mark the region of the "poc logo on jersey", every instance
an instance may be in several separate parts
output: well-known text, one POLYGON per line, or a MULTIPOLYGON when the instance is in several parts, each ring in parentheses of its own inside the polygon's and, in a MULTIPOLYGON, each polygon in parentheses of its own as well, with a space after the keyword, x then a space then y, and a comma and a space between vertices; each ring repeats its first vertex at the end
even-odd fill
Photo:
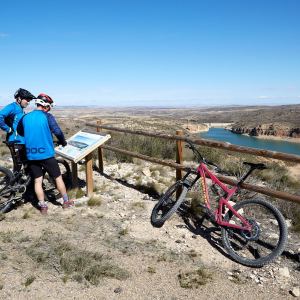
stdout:
POLYGON ((32 153, 30 154, 41 154, 45 153, 45 148, 43 147, 34 147, 30 148, 26 148, 26 153, 28 154, 32 153))

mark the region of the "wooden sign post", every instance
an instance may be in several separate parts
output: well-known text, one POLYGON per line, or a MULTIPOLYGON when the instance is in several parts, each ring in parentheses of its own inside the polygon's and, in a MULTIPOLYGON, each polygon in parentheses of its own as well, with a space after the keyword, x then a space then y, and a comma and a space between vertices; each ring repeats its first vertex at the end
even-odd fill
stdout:
POLYGON ((77 163, 74 163, 72 160, 71 164, 72 180, 72 186, 75 188, 79 187, 78 186, 78 174, 77 163))
MULTIPOLYGON (((103 174, 104 169, 103 168, 103 149, 100 147, 98 147, 98 165, 100 174, 103 174)), ((97 123, 97 125, 101 125, 102 124, 101 120, 98 120, 97 123)), ((102 131, 101 130, 98 126, 97 131, 98 132, 102 131)))
MULTIPOLYGON (((85 159, 86 175, 86 192, 88 197, 92 196, 94 187, 93 178, 93 152, 96 148, 100 150, 99 146, 106 142, 110 138, 110 134, 90 133, 92 132, 79 131, 67 140, 67 144, 65 147, 59 146, 55 148, 56 153, 66 159, 71 160, 72 170, 72 180, 73 186, 78 187, 78 175, 77 164, 80 160, 85 159)), ((100 166, 102 162, 102 173, 103 171, 103 160, 100 161, 100 166)))
POLYGON ((89 197, 93 195, 94 184, 93 181, 93 157, 92 153, 91 153, 87 155, 85 159, 86 175, 86 188, 87 196, 89 197))
MULTIPOLYGON (((177 140, 176 143, 176 163, 178 164, 182 164, 183 160, 183 153, 182 146, 183 142, 181 140, 177 140)), ((182 170, 180 169, 176 169, 176 181, 177 181, 182 179, 182 170)), ((176 198, 178 199, 183 189, 179 188, 176 193, 176 198)), ((181 130, 177 130, 176 133, 176 135, 181 136, 183 136, 183 131, 181 130)))

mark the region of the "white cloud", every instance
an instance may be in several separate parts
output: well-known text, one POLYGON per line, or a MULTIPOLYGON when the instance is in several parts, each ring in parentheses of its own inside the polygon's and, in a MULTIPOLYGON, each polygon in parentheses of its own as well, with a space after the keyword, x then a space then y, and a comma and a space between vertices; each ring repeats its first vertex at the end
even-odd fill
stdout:
POLYGON ((294 96, 288 95, 286 96, 258 96, 257 99, 275 99, 282 100, 287 99, 300 98, 300 96, 294 96))

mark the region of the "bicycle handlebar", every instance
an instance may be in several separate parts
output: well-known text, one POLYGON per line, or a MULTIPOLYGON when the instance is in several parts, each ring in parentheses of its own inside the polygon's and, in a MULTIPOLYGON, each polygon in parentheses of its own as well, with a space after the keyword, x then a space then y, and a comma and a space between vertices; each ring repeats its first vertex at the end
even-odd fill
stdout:
POLYGON ((203 156, 201 154, 195 147, 191 141, 187 140, 184 141, 188 144, 186 145, 185 146, 185 147, 191 149, 195 155, 196 155, 199 160, 199 161, 204 162, 205 160, 203 156))
POLYGON ((197 157, 199 160, 199 161, 204 163, 208 165, 210 165, 216 168, 215 172, 222 173, 225 175, 232 176, 232 174, 230 174, 227 172, 221 169, 219 166, 212 162, 204 158, 198 150, 191 141, 187 140, 184 141, 188 144, 184 147, 191 149, 197 157))
MULTIPOLYGON (((205 159, 190 140, 186 139, 185 142, 188 144, 184 147, 191 149, 195 155, 196 155, 200 162, 202 162, 206 164, 206 165, 210 165, 214 167, 216 172, 219 173, 223 174, 227 176, 232 176, 235 174, 230 174, 229 172, 222 170, 219 166, 214 163, 210 161, 205 159)), ((243 175, 242 175, 240 179, 238 184, 239 184, 245 181, 246 178, 256 169, 262 170, 267 168, 264 164, 260 163, 258 164, 246 162, 243 163, 251 168, 243 175)))

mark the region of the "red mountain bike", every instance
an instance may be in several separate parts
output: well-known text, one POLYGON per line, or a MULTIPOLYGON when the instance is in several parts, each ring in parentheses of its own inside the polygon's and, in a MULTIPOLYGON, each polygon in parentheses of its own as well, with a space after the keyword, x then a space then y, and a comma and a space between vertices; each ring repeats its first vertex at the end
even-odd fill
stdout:
POLYGON ((192 150, 200 162, 196 172, 189 169, 183 179, 178 181, 170 187, 153 208, 151 216, 151 224, 156 227, 161 227, 170 216, 175 213, 184 201, 188 191, 192 188, 197 181, 201 178, 201 185, 203 194, 204 202, 203 208, 207 217, 221 228, 223 246, 231 257, 236 261, 246 266, 259 267, 271 262, 283 252, 287 239, 287 228, 285 220, 280 211, 272 204, 262 199, 253 199, 240 201, 232 206, 229 201, 238 191, 240 186, 249 176, 256 169, 261 170, 267 167, 262 163, 257 164, 244 162, 249 168, 247 172, 241 176, 236 186, 228 187, 223 183, 208 169, 208 165, 213 166, 217 171, 221 171, 219 167, 213 163, 205 159, 190 141, 186 141, 187 143, 186 147, 192 150), (218 204, 215 211, 211 208, 210 197, 208 190, 207 177, 212 183, 211 188, 216 192, 218 204), (180 196, 176 199, 176 192, 181 191, 180 196))

